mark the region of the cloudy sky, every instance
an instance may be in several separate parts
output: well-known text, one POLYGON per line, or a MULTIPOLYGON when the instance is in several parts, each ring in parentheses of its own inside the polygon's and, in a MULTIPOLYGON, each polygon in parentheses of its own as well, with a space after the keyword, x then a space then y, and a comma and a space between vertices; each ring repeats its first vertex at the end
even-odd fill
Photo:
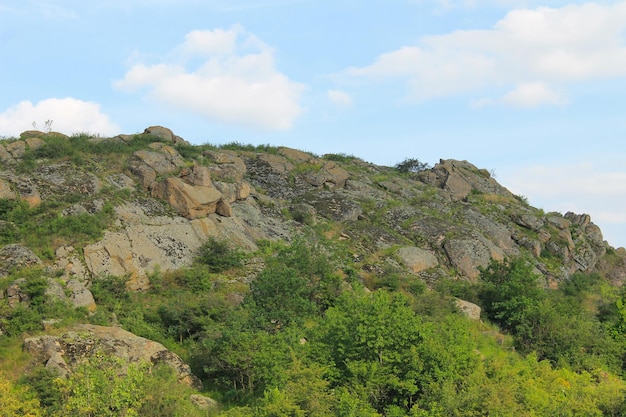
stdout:
POLYGON ((105 136, 140 132, 149 125, 164 125, 194 144, 233 142, 284 145, 320 154, 344 152, 381 165, 393 165, 409 156, 434 165, 440 159, 461 159, 495 172, 497 181, 546 211, 589 213, 612 246, 626 246, 626 1, 493 0, 0 0, 0 136, 10 137, 52 119, 52 129, 66 133, 89 132, 105 136))

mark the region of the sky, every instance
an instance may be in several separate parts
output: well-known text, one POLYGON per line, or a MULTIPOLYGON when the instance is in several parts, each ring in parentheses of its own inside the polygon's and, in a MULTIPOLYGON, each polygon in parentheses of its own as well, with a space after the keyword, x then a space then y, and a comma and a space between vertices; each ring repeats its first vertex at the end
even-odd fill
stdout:
POLYGON ((463 159, 494 173, 500 183, 544 211, 586 213, 601 227, 605 239, 614 247, 626 247, 626 1, 487 0, 0 0, 0 137, 14 137, 35 126, 42 131, 50 120, 52 130, 70 134, 86 132, 103 136, 139 133, 152 124, 165 126, 193 144, 237 142, 291 147, 319 154, 344 153, 388 167, 411 157, 434 166, 440 159, 463 159))

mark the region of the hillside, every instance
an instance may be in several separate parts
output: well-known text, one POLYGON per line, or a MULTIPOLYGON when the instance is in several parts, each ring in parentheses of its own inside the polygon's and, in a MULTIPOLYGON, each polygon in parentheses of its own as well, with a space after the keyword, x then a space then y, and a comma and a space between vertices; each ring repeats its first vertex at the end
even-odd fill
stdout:
POLYGON ((394 167, 377 166, 347 154, 315 155, 291 148, 237 144, 193 146, 164 127, 152 126, 140 134, 108 138, 30 131, 0 144, 0 405, 1 415, 108 415, 335 416, 622 415, 626 414, 624 371, 626 331, 626 294, 620 289, 626 277, 626 250, 609 246, 588 214, 544 212, 503 187, 486 171, 466 161, 442 160, 432 168, 411 157, 394 167))

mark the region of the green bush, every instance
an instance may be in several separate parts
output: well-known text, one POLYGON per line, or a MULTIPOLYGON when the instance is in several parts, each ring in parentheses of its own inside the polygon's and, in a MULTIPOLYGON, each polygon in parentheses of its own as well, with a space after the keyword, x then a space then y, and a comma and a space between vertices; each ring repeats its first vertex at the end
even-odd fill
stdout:
POLYGON ((240 250, 233 249, 227 241, 213 237, 210 237, 200 248, 197 255, 196 260, 199 264, 206 266, 211 272, 222 272, 228 269, 235 268, 242 266, 243 260, 243 254, 240 250))
POLYGON ((396 170, 402 173, 418 173, 430 169, 430 164, 422 162, 415 158, 406 158, 404 161, 397 163, 394 167, 396 170))

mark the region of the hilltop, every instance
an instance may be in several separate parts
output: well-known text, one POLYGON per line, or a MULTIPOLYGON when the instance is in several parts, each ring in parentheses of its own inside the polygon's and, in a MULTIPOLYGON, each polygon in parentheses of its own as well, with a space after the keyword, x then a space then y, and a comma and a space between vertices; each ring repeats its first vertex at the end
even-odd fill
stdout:
POLYGON ((122 415, 129 410, 155 415, 373 415, 404 416, 468 415, 492 407, 493 416, 507 409, 515 415, 552 415, 553 406, 581 407, 575 398, 594 398, 585 407, 610 416, 623 410, 624 300, 621 287, 626 277, 626 250, 610 247, 588 214, 545 212, 501 186, 489 172, 466 161, 442 160, 432 168, 410 155, 395 167, 379 166, 345 154, 317 155, 285 147, 243 145, 191 145, 165 127, 151 126, 142 133, 109 138, 31 131, 0 143, 0 334, 3 358, 15 361, 15 368, 2 366, 3 382, 29 388, 34 397, 18 390, 22 403, 52 415, 69 415, 108 406, 113 415, 122 415), (114 406, 79 403, 86 400, 72 390, 86 382, 78 377, 90 366, 105 372, 94 384, 102 383, 108 398, 127 398, 114 406), (526 369, 534 384, 518 375, 496 393, 497 380, 515 369, 526 369), (120 366, 136 386, 113 390, 118 382, 120 366), (557 393, 547 382, 551 378, 571 390, 570 394, 557 393), (157 399, 144 394, 156 386, 169 387, 157 399), (145 369, 169 365, 149 378, 145 369), (552 398, 545 405, 532 396, 552 398))

